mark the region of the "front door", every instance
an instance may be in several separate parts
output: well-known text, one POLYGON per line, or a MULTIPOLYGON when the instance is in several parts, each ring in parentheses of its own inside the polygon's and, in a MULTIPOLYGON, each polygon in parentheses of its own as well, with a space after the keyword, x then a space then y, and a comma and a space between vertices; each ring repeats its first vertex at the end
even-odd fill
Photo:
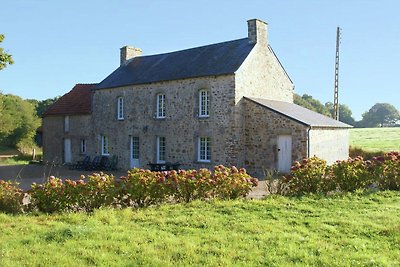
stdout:
POLYGON ((278 136, 278 171, 281 172, 286 173, 290 172, 290 170, 292 163, 292 136, 290 135, 282 135, 278 136))
POLYGON ((137 137, 131 136, 131 142, 130 159, 131 165, 130 163, 131 168, 137 168, 140 166, 139 161, 139 137, 137 137))
POLYGON ((71 139, 64 139, 64 163, 71 163, 72 161, 71 144, 71 139))

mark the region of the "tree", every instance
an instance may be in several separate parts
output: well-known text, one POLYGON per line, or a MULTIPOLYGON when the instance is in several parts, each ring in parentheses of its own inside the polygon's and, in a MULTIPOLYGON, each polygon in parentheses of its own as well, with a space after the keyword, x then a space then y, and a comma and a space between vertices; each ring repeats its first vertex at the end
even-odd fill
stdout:
POLYGON ((34 105, 27 101, 20 98, 20 97, 12 95, 6 95, 0 94, 0 107, 1 111, 0 122, 0 144, 17 148, 22 151, 26 151, 30 148, 34 146, 33 137, 35 136, 36 130, 40 124, 40 121, 36 115, 36 113, 34 105))
POLYGON ((361 128, 362 127, 373 127, 389 125, 394 125, 399 119, 400 121, 400 114, 398 110, 392 105, 387 103, 377 103, 369 109, 369 111, 364 113, 362 116, 363 117, 360 123, 361 128))
MULTIPOLYGON (((7 65, 8 64, 10 65, 14 63, 14 62, 11 55, 7 53, 0 47, 0 70, 4 69, 7 65)), ((5 37, 3 34, 0 34, 0 43, 3 42, 3 41, 5 37)))
POLYGON ((315 99, 311 96, 306 94, 303 94, 303 96, 300 96, 296 94, 294 96, 294 103, 301 106, 319 113, 326 116, 331 116, 329 109, 325 106, 319 101, 315 99))
MULTIPOLYGON (((343 122, 350 125, 355 126, 355 120, 352 116, 352 112, 348 106, 344 104, 339 104, 339 121, 343 122)), ((332 117, 334 113, 333 104, 332 102, 327 102, 326 104, 325 102, 325 107, 329 110, 332 117)))

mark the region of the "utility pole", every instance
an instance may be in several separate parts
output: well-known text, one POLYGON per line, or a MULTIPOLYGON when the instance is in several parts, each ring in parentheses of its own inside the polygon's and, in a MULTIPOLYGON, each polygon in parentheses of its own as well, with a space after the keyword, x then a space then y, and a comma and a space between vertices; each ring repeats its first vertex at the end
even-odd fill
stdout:
POLYGON ((335 72, 334 91, 334 106, 333 104, 334 112, 334 119, 339 120, 339 105, 338 100, 339 80, 339 48, 341 36, 341 28, 339 27, 337 27, 336 45, 336 49, 335 68, 335 72))

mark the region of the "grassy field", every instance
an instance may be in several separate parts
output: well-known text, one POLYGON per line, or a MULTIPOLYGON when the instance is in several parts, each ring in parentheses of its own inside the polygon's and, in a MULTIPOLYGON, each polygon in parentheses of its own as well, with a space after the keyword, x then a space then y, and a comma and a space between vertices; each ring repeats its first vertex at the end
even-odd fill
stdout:
POLYGON ((383 151, 387 152, 394 151, 400 151, 400 127, 395 127, 391 128, 355 128, 350 130, 350 146, 355 147, 361 148, 368 151, 383 151))
POLYGON ((250 266, 398 266, 400 262, 400 192, 381 192, 372 194, 356 194, 326 198, 313 197, 289 198, 275 196, 264 200, 243 200, 220 202, 195 202, 184 205, 164 205, 159 207, 137 210, 100 210, 91 215, 84 214, 38 215, 13 216, 0 213, 0 266, 185 266, 194 265, 229 266, 233 265, 250 266))

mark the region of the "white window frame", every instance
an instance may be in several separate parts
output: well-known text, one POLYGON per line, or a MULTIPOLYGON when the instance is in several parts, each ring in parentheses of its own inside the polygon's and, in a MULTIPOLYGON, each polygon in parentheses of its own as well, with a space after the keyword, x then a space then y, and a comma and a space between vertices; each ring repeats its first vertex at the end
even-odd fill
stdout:
POLYGON ((157 163, 161 163, 162 164, 166 162, 166 138, 161 136, 157 136, 157 140, 156 159, 157 163))
POLYGON ((135 136, 131 136, 131 158, 137 160, 139 159, 140 152, 140 148, 139 137, 135 136))
POLYGON ((123 97, 118 97, 117 100, 117 120, 124 120, 124 101, 123 97))
POLYGON ((109 140, 107 136, 103 135, 101 137, 101 154, 104 156, 108 156, 109 154, 109 140))
POLYGON ((199 137, 198 140, 198 162, 202 162, 207 163, 211 162, 211 138, 209 137, 199 137))
POLYGON ((67 114, 64 118, 64 132, 69 132, 70 130, 70 118, 67 114))
POLYGON ((160 93, 162 94, 157 94, 157 105, 156 114, 156 118, 160 119, 165 118, 165 113, 166 115, 165 109, 166 111, 165 102, 165 94, 164 94, 160 93))
POLYGON ((81 139, 80 142, 80 152, 81 154, 85 154, 86 152, 86 141, 85 139, 81 139))
POLYGON ((210 91, 207 89, 203 89, 199 91, 199 117, 201 118, 205 118, 209 117, 210 103, 210 91))

